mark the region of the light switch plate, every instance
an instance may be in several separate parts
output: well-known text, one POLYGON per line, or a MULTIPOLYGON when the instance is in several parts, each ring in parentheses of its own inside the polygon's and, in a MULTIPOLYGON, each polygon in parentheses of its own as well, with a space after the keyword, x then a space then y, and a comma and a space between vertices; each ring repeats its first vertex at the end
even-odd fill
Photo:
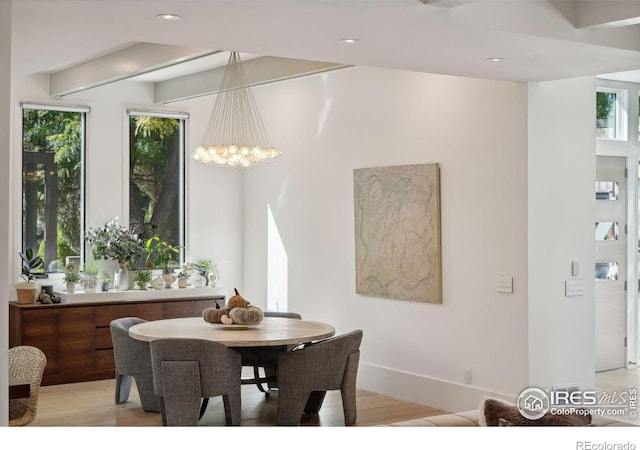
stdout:
POLYGON ((584 285, 583 280, 565 280, 565 297, 580 296, 584 296, 584 285))
POLYGON ((496 276, 496 291, 503 293, 513 293, 513 277, 509 276, 496 276))

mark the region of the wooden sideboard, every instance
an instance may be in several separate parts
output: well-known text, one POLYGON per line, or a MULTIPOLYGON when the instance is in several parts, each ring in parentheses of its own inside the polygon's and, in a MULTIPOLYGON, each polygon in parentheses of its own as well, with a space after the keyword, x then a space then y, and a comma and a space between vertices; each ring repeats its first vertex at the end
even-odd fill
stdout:
POLYGON ((47 356, 47 365, 44 372, 42 384, 49 385, 114 378, 115 374, 114 358, 110 330, 110 322, 115 319, 125 317, 138 317, 149 320, 200 316, 207 307, 215 307, 216 302, 222 307, 225 303, 225 296, 213 294, 207 297, 189 298, 122 300, 109 300, 90 302, 70 302, 50 305, 9 303, 9 346, 30 345, 40 348, 47 356))

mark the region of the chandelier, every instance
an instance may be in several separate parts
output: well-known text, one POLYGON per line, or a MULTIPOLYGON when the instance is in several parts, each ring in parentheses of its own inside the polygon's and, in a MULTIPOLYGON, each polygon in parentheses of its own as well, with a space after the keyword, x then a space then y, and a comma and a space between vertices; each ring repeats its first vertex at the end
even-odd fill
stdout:
POLYGON ((196 147, 192 155, 193 159, 204 164, 211 164, 228 167, 248 167, 275 158, 281 153, 269 145, 266 133, 240 59, 238 52, 232 51, 224 73, 220 89, 213 108, 208 125, 205 131, 202 144, 196 147))

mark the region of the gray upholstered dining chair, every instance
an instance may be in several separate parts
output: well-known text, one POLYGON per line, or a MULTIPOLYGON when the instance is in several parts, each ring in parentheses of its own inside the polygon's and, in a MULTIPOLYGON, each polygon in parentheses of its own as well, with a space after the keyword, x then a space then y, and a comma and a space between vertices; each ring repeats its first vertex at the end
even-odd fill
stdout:
MULTIPOLYGON (((263 387, 262 380, 266 381, 269 390, 277 388, 277 375, 279 356, 294 347, 292 346, 276 346, 272 347, 264 347, 238 348, 242 356, 242 363, 243 367, 253 367, 253 378, 243 378, 243 384, 256 384, 258 389, 265 394, 266 398, 270 396, 269 391, 263 387), (265 375, 264 379, 260 375, 260 371, 261 367, 265 375)), ((264 311, 264 317, 277 317, 295 319, 302 319, 300 314, 293 312, 286 312, 264 311)))
POLYGON ((30 385, 30 392, 29 397, 9 400, 9 426, 22 426, 27 425, 32 422, 36 417, 40 388, 44 371, 47 361, 45 354, 39 349, 33 346, 25 346, 11 347, 8 352, 8 367, 10 375, 23 380, 27 380, 30 385))
POLYGON ((351 332, 302 346, 280 356, 278 374, 277 425, 298 425, 303 414, 318 414, 328 390, 341 390, 345 424, 349 426, 355 423, 357 417, 356 396, 356 382, 360 351, 359 350, 363 334, 362 330, 355 330, 351 332))
POLYGON ((136 317, 125 317, 111 321, 110 326, 114 352, 116 376, 115 397, 115 404, 121 404, 128 400, 133 378, 136 384, 143 410, 149 412, 160 412, 160 400, 154 392, 150 350, 149 343, 131 338, 128 333, 130 327, 147 321, 136 317))
POLYGON ((238 352, 219 343, 198 339, 166 339, 155 339, 150 343, 154 385, 156 394, 160 397, 163 424, 169 426, 196 426, 204 411, 208 398, 222 395, 227 425, 240 425, 241 411, 241 357, 238 352), (203 408, 200 410, 201 400, 203 408))

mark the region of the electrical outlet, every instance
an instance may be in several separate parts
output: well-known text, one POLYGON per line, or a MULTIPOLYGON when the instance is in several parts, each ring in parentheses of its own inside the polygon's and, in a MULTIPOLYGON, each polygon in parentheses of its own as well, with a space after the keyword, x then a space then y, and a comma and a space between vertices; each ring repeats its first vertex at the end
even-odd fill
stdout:
POLYGON ((467 384, 471 384, 472 380, 472 373, 470 368, 465 368, 464 371, 464 383, 467 384))

